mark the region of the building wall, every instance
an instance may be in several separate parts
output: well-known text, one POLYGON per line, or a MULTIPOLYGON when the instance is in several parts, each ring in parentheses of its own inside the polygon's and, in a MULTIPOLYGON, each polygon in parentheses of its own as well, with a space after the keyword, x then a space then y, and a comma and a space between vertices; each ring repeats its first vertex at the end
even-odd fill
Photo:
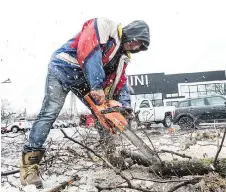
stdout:
POLYGON ((157 106, 166 105, 175 105, 177 100, 179 101, 185 98, 189 98, 198 97, 205 95, 212 95, 217 94, 226 95, 226 71, 211 71, 207 72, 188 73, 178 74, 174 74, 166 75, 163 73, 148 74, 134 75, 128 76, 127 81, 129 85, 133 88, 134 92, 132 98, 133 104, 137 99, 142 98, 148 98, 153 101, 153 105, 157 106))

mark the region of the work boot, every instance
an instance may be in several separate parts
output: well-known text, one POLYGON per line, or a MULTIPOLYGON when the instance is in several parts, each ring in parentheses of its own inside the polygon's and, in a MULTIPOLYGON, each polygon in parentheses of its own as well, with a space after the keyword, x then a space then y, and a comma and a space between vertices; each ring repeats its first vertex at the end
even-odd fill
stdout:
POLYGON ((44 151, 31 151, 33 152, 24 153, 23 151, 22 155, 22 159, 20 169, 20 176, 21 184, 24 185, 24 186, 33 184, 34 185, 38 188, 42 187, 42 182, 40 178, 39 177, 39 164, 44 154, 44 151))

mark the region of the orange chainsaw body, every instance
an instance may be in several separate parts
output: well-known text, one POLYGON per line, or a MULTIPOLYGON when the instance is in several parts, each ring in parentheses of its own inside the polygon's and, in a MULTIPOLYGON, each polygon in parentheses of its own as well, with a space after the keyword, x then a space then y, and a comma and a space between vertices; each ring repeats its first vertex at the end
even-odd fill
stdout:
POLYGON ((111 112, 104 114, 101 113, 102 111, 110 109, 117 107, 122 107, 121 103, 118 102, 114 100, 105 101, 102 105, 95 105, 95 104, 89 95, 88 93, 84 98, 88 103, 92 110, 94 112, 100 123, 102 125, 108 130, 112 133, 115 133, 115 130, 119 130, 121 133, 126 128, 128 124, 126 119, 121 113, 117 111, 115 112, 111 112))

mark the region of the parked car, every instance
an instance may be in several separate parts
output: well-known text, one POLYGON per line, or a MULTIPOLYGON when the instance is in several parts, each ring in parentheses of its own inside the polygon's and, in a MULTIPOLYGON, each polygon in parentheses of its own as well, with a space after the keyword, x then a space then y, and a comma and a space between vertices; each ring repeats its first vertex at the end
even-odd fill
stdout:
POLYGON ((175 107, 176 106, 166 106, 154 107, 152 104, 151 100, 147 99, 143 99, 139 100, 135 103, 134 112, 136 114, 136 118, 135 118, 139 123, 139 125, 144 124, 148 124, 157 123, 155 124, 163 123, 164 126, 168 128, 171 126, 173 117, 174 117, 175 107))
POLYGON ((201 121, 203 122, 207 122, 211 120, 218 119, 226 119, 226 98, 223 96, 218 95, 220 96, 209 96, 190 99, 187 99, 179 102, 178 106, 175 111, 174 122, 174 123, 179 125, 182 129, 190 129, 196 127, 201 121))
POLYGON ((95 125, 96 120, 93 114, 81 114, 80 117, 79 126, 84 126, 88 128, 96 126, 95 125))
POLYGON ((7 133, 7 131, 6 127, 1 127, 1 134, 7 133))
POLYGON ((8 132, 12 132, 16 133, 20 130, 24 130, 25 131, 29 129, 29 125, 28 121, 24 118, 20 118, 18 119, 11 119, 3 120, 1 124, 1 128, 5 128, 7 131, 8 132))

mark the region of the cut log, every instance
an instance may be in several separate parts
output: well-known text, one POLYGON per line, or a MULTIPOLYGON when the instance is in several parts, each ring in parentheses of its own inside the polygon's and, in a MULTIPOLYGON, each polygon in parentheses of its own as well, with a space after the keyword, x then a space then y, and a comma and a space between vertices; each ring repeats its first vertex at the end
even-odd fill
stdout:
POLYGON ((214 171, 218 173, 223 176, 226 176, 226 158, 222 158, 218 159, 218 163, 214 169, 213 164, 214 158, 198 159, 183 160, 177 161, 179 160, 166 161, 162 162, 164 163, 163 167, 161 164, 151 164, 149 160, 140 154, 136 152, 127 151, 122 149, 121 153, 124 157, 133 159, 134 164, 142 165, 150 168, 150 172, 158 173, 161 175, 176 176, 197 175, 203 175, 208 173, 212 171, 214 171))
POLYGON ((150 172, 162 173, 160 174, 163 175, 173 175, 177 176, 196 175, 202 175, 207 174, 210 172, 214 171, 218 173, 223 176, 226 176, 226 158, 218 159, 218 163, 214 169, 213 164, 214 159, 209 158, 207 159, 196 159, 188 160, 174 161, 176 160, 169 161, 165 161, 163 166, 158 165, 158 164, 150 166, 150 172))

